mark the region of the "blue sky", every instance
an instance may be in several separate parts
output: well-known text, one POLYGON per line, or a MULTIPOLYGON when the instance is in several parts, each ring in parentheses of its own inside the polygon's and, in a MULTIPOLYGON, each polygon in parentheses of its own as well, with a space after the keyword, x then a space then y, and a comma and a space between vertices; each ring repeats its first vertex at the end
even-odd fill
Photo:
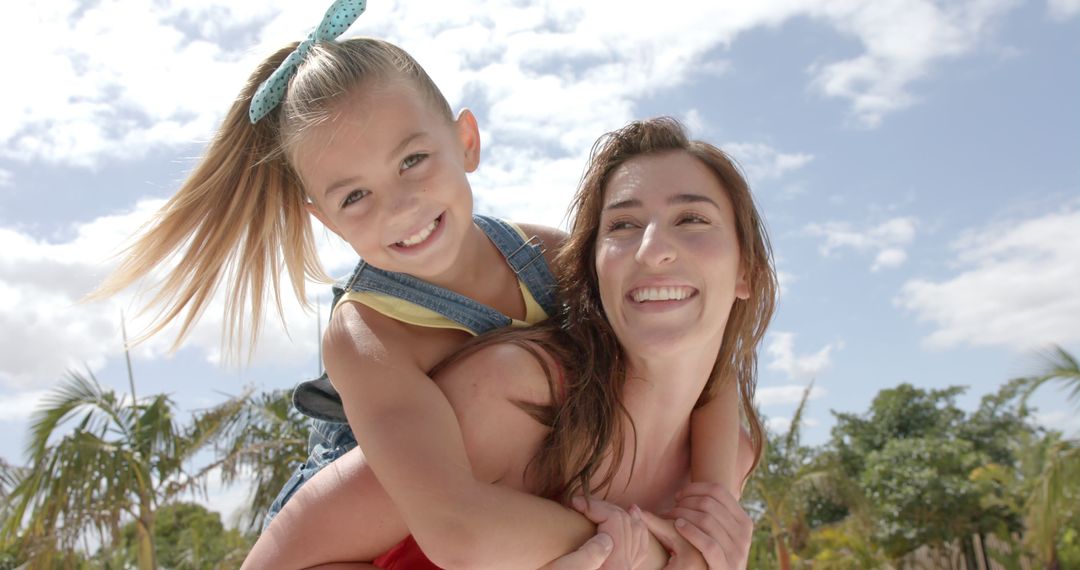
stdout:
MULTIPOLYGON (((968 408, 1007 379, 1036 369, 1035 351, 1054 342, 1080 354, 1080 58, 1080 1, 954 0, 691 2, 459 2, 374 0, 349 33, 387 37, 415 55, 457 107, 476 112, 485 143, 480 169, 471 179, 479 210, 515 220, 559 225, 595 137, 634 118, 671 114, 687 123, 696 137, 720 144, 744 166, 768 223, 783 282, 781 306, 761 353, 759 406, 781 428, 804 385, 816 381, 805 439, 812 444, 827 439, 833 411, 862 412, 878 390, 906 381, 922 387, 970 386, 960 403, 968 408)), ((107 273, 113 255, 183 179, 255 62, 284 42, 304 37, 326 7, 315 2, 52 2, 7 7, 0 33, 28 56, 7 62, 0 118, 0 348, 0 458, 20 462, 30 412, 68 368, 90 368, 104 385, 127 390, 119 328, 120 310, 133 311, 133 296, 91 305, 75 303, 107 273)), ((210 310, 184 348, 170 356, 168 335, 149 340, 133 352, 139 393, 169 392, 183 409, 193 410, 248 387, 285 388, 317 371, 317 316, 287 307, 288 335, 271 320, 250 366, 220 362, 220 311, 210 310)), ((1043 423, 1074 434, 1080 426, 1061 394, 1049 389, 1036 400, 1043 423)), ((327 236, 321 250, 328 271, 342 274, 355 262, 352 252, 327 236)), ((235 490, 211 500, 220 505, 236 504, 235 490)))

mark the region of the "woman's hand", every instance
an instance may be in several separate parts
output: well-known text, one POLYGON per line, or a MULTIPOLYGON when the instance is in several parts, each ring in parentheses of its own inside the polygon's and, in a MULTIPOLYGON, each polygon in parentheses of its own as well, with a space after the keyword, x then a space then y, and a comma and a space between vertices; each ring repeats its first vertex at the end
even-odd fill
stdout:
MULTIPOLYGON (((587 499, 581 496, 577 496, 572 499, 572 506, 597 525, 598 537, 600 533, 608 535, 613 543, 608 555, 600 566, 583 566, 578 568, 607 568, 619 570, 644 567, 648 562, 652 540, 648 529, 643 519, 641 510, 636 507, 626 510, 606 501, 594 498, 587 499)), ((569 569, 569 565, 559 567, 569 569)))
POLYGON ((653 535, 672 553, 668 568, 699 568, 705 563, 709 569, 740 570, 746 567, 753 530, 753 522, 732 495, 721 485, 713 483, 691 483, 676 494, 677 506, 660 517, 645 512, 645 521, 653 535))

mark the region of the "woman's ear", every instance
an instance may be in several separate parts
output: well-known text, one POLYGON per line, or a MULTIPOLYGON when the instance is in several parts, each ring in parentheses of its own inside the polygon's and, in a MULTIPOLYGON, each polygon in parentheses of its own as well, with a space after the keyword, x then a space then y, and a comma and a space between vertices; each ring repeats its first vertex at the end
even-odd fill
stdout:
POLYGON ((741 263, 737 276, 735 286, 735 297, 739 299, 746 300, 748 299, 750 295, 749 282, 746 275, 746 269, 741 263))
POLYGON ((477 121, 473 113, 467 109, 463 109, 459 114, 455 122, 457 133, 465 154, 465 171, 470 173, 476 170, 479 164, 481 147, 480 138, 477 121))

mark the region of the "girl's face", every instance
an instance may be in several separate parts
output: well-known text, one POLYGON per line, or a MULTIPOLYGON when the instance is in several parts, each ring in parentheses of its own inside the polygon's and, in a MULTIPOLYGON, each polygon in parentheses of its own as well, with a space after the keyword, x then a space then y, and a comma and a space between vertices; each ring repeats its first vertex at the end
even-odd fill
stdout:
POLYGON ((615 169, 606 184, 596 246, 595 257, 601 300, 609 322, 627 353, 635 356, 668 355, 687 350, 708 351, 715 358, 734 299, 750 296, 742 268, 731 201, 715 174, 697 158, 681 150, 636 157, 615 169))
POLYGON ((405 81, 393 81, 374 87, 361 87, 343 97, 330 119, 307 133, 294 156, 295 165, 311 200, 310 211, 328 227, 348 242, 363 259, 379 268, 430 279, 446 273, 457 260, 472 222, 472 193, 465 174, 477 168, 480 148, 477 124, 470 112, 464 110, 456 121, 447 121, 419 92, 405 81))

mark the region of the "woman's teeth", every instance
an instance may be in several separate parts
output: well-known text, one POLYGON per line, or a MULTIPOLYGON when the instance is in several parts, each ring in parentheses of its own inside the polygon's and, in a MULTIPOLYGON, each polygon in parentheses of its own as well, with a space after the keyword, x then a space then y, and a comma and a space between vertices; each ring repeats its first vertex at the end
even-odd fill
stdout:
POLYGON ((439 224, 439 218, 436 218, 426 227, 422 229, 414 235, 402 241, 397 242, 396 245, 404 247, 409 247, 417 245, 427 239, 439 224))
POLYGON ((631 296, 634 301, 639 303, 649 301, 683 300, 689 297, 693 292, 693 288, 687 287, 676 286, 674 287, 649 287, 637 289, 632 291, 631 296))

